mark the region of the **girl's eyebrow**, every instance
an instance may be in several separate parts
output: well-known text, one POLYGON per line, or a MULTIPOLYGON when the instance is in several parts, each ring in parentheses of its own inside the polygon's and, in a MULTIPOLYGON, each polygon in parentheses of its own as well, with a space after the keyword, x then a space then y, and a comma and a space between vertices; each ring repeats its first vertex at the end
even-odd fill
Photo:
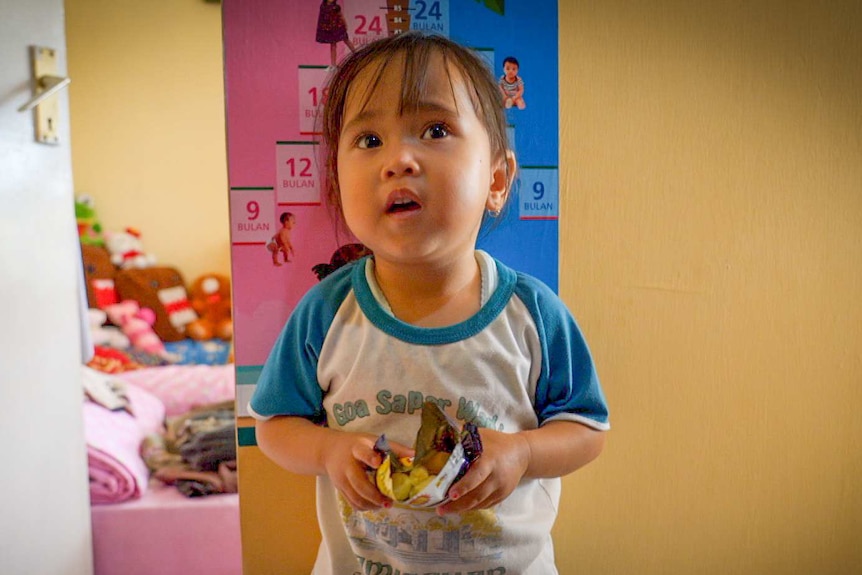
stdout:
MULTIPOLYGON (((420 113, 443 114, 451 116, 457 116, 458 112, 457 107, 451 104, 427 100, 421 100, 415 104, 415 111, 420 113)), ((384 111, 378 108, 372 108, 366 107, 343 125, 342 132, 346 132, 356 125, 371 121, 383 115, 384 111)), ((407 108, 414 109, 414 106, 404 106, 407 108)))

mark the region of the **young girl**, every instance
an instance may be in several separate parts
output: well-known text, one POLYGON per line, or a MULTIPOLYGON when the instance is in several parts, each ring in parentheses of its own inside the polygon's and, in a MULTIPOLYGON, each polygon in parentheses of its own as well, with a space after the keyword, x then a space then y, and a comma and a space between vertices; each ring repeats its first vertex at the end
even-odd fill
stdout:
POLYGON ((250 403, 261 450, 279 465, 295 473, 316 475, 319 523, 323 538, 314 574, 462 572, 546 575, 556 573, 550 531, 558 511, 561 477, 592 461, 602 450, 609 415, 588 349, 576 324, 558 297, 539 281, 514 271, 474 247, 484 216, 498 214, 507 201, 515 171, 515 159, 507 146, 505 121, 496 83, 480 57, 445 38, 408 33, 373 42, 345 59, 332 79, 323 121, 332 208, 373 255, 344 266, 312 288, 296 308, 270 354, 250 403), (382 463, 372 445, 383 432, 401 455, 409 454, 419 427, 421 404, 431 398, 452 417, 479 425, 484 452, 449 492, 450 500, 435 510, 419 511, 393 505, 372 483, 367 473, 382 463))

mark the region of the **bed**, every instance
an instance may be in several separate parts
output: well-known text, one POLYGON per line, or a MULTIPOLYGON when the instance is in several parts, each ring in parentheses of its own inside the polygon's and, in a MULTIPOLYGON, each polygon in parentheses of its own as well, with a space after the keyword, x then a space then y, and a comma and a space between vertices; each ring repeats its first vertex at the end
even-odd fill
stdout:
POLYGON ((81 245, 93 355, 82 368, 84 430, 87 444, 95 575, 239 575, 242 571, 239 507, 236 483, 235 371, 232 362, 229 279, 212 273, 187 285, 180 271, 170 266, 129 267, 115 264, 104 246, 81 245))
POLYGON ((233 415, 234 371, 232 364, 216 365, 170 365, 147 367, 109 374, 87 366, 82 367, 85 396, 83 408, 89 467, 95 575, 188 575, 197 573, 239 575, 242 571, 233 415), (193 422, 207 421, 210 428, 206 434, 188 434, 184 445, 192 448, 171 453, 164 449, 165 439, 173 440, 193 422), (208 441, 214 437, 213 414, 221 414, 220 442, 208 441), (192 442, 201 438, 209 442, 204 450, 192 442), (187 461, 202 463, 207 458, 206 465, 190 466, 187 461))

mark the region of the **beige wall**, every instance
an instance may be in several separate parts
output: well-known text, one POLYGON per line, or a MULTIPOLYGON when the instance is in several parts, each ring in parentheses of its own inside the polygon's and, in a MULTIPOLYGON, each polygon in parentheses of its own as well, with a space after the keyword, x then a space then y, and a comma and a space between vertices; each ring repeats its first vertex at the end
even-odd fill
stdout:
MULTIPOLYGON (((810 2, 704 3, 607 1, 586 3, 560 2, 561 37, 562 295, 578 317, 592 345, 611 404, 613 428, 605 454, 591 466, 565 480, 564 506, 556 529, 561 573, 819 574, 848 572, 862 563, 856 540, 862 529, 862 436, 862 353, 862 9, 856 1, 810 2)), ((199 0, 167 3, 67 0, 76 188, 94 195, 106 224, 141 226, 148 247, 186 272, 226 267, 228 250, 218 9, 199 0)), ((287 553, 307 558, 307 545, 287 553)))
POLYGON ((862 448, 862 212, 862 4, 853 0, 827 2, 701 2, 608 0, 588 3, 561 1, 562 295, 580 319, 593 348, 611 405, 613 430, 605 453, 594 465, 566 480, 566 507, 556 535, 566 542, 560 554, 582 564, 579 573, 817 574, 850 572, 862 565, 862 448))
POLYGON ((154 253, 160 264, 176 266, 189 283, 204 272, 229 273, 229 237, 220 5, 197 0, 150 1, 114 0, 66 0, 69 76, 75 193, 92 195, 104 227, 112 231, 132 226, 140 229, 146 251, 154 253))

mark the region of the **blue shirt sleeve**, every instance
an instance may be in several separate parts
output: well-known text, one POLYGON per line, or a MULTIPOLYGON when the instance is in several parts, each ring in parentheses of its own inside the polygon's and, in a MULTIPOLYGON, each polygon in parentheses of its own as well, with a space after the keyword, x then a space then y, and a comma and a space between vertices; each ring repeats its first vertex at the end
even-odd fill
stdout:
POLYGON ((351 289, 349 269, 353 266, 349 265, 338 270, 309 290, 297 305, 276 341, 264 365, 249 404, 250 413, 256 418, 265 419, 280 415, 300 416, 319 423, 325 423, 325 412, 323 406, 323 392, 317 378, 317 369, 320 352, 329 328, 342 302, 351 289))
POLYGON ((557 295, 540 281, 524 274, 518 274, 518 281, 515 288, 516 294, 525 304, 536 322, 542 353, 542 367, 536 390, 535 407, 539 424, 552 419, 573 420, 600 430, 609 430, 609 411, 588 346, 574 318, 557 295))

